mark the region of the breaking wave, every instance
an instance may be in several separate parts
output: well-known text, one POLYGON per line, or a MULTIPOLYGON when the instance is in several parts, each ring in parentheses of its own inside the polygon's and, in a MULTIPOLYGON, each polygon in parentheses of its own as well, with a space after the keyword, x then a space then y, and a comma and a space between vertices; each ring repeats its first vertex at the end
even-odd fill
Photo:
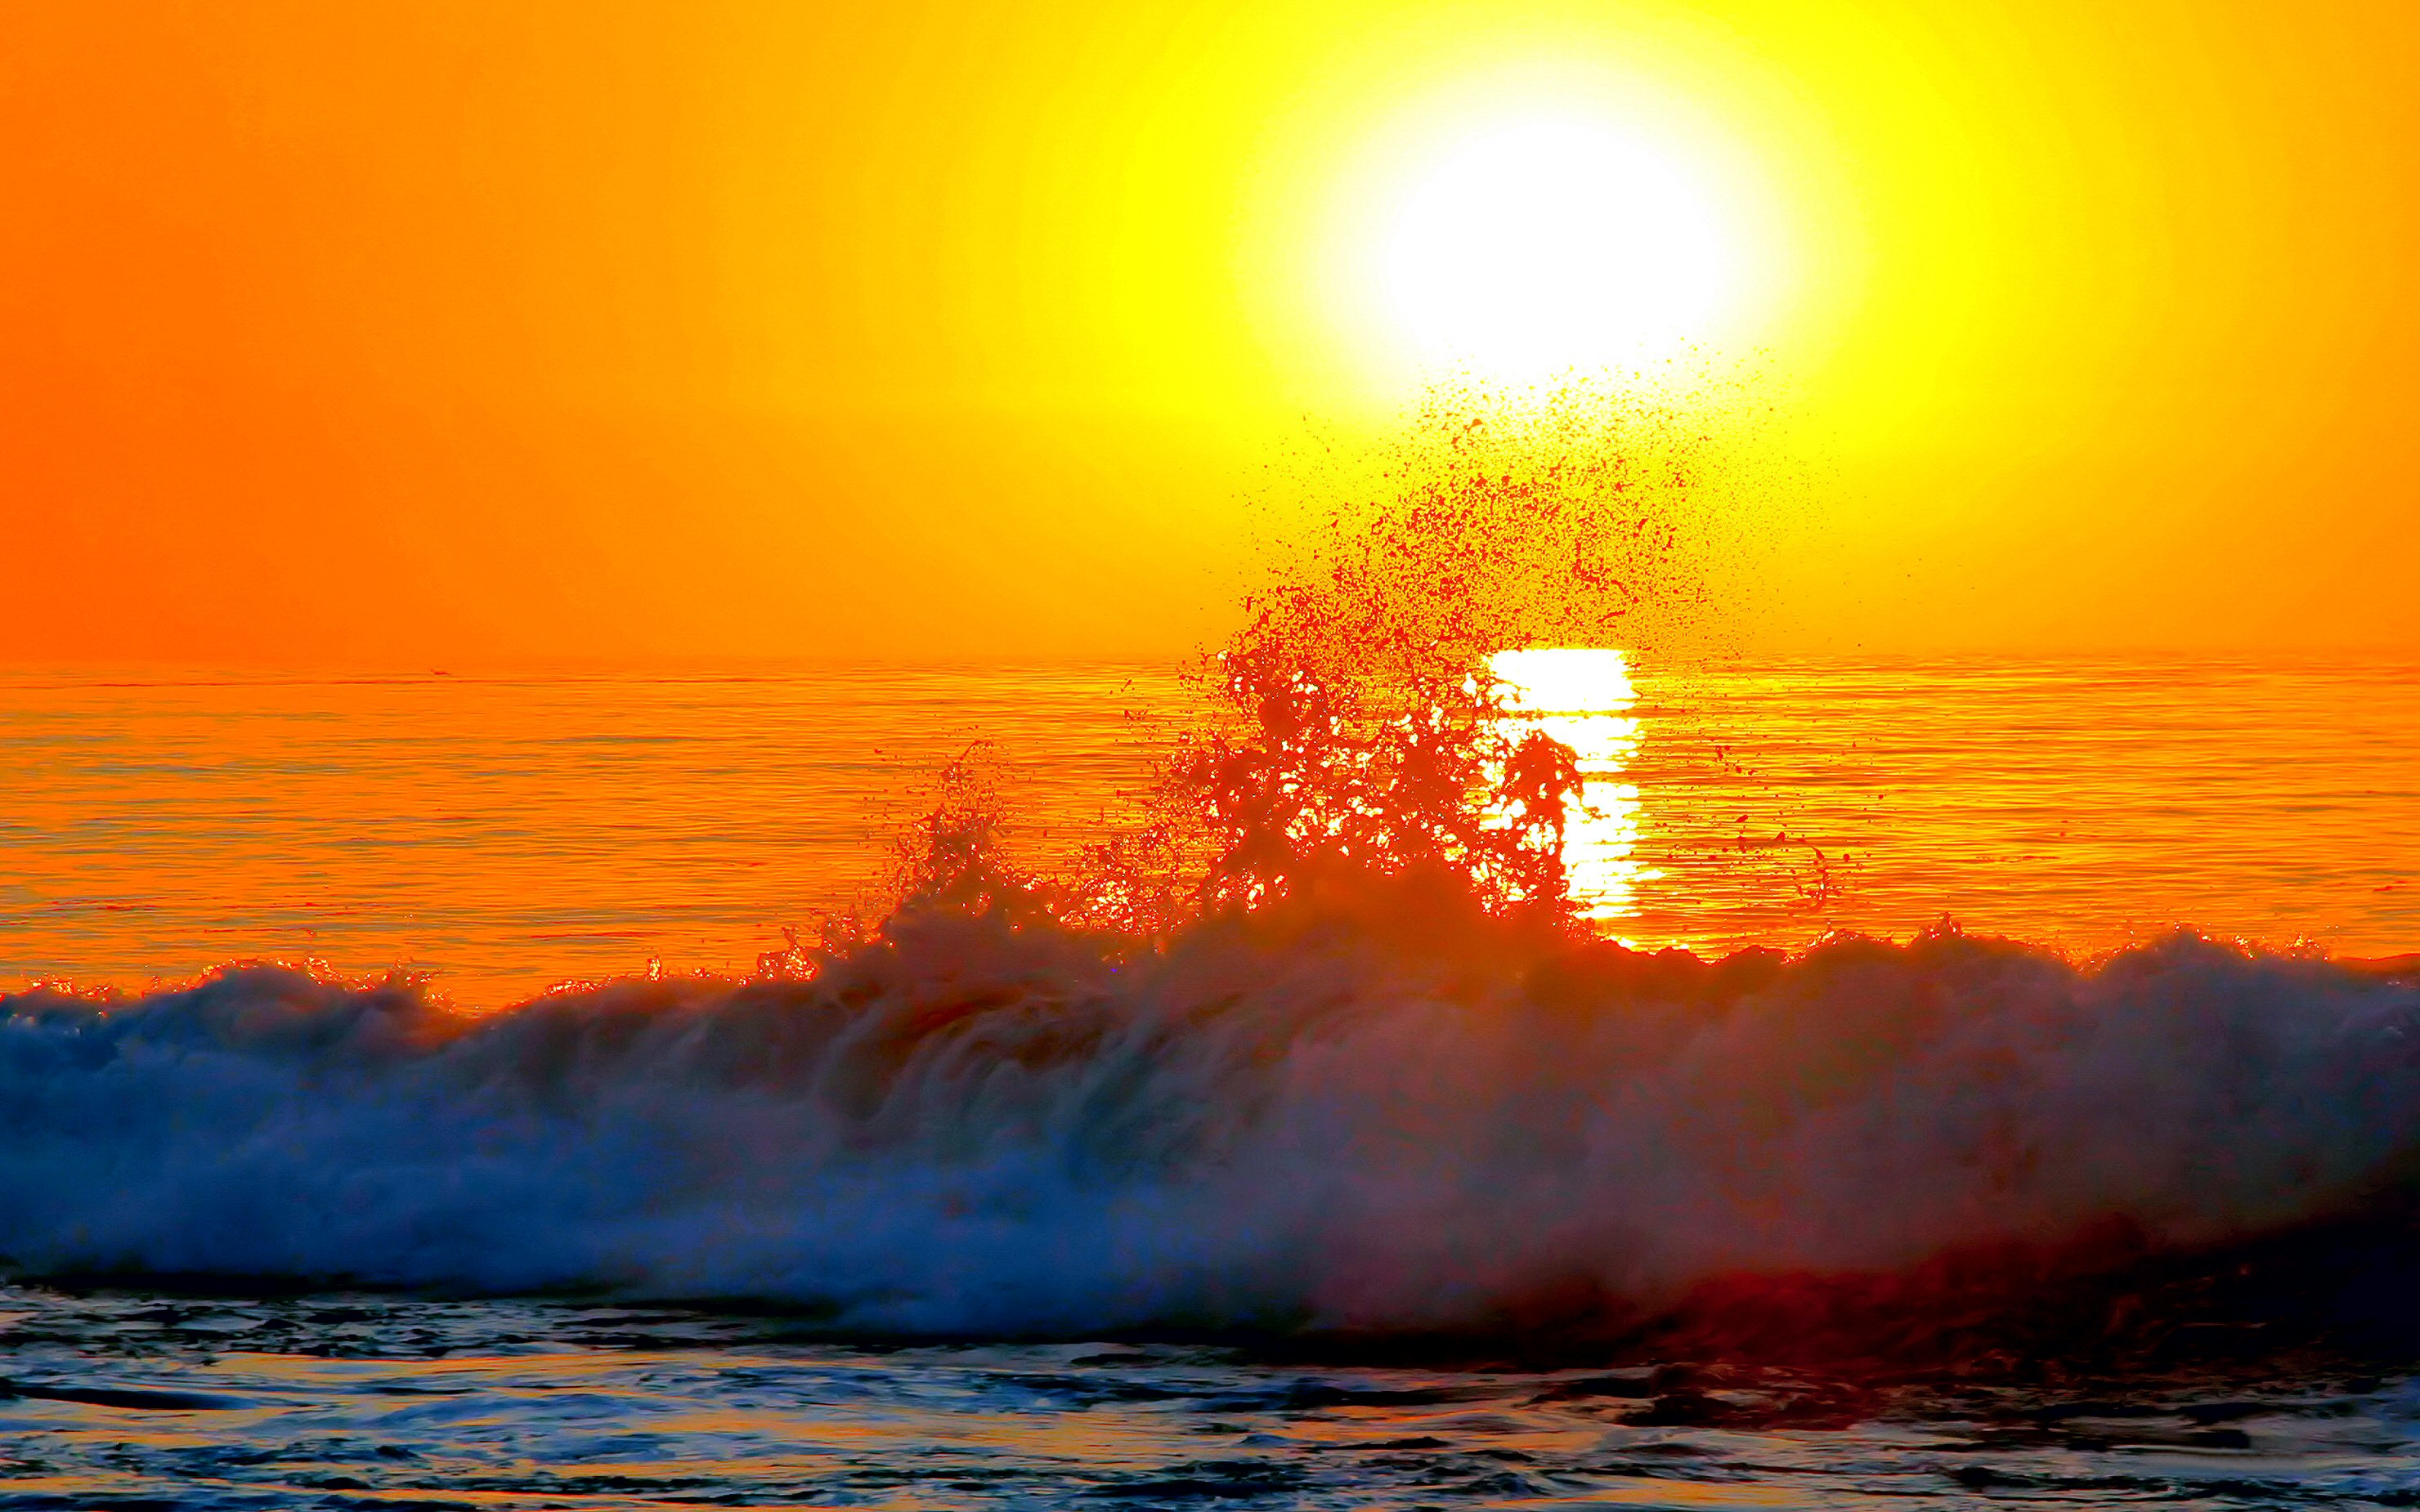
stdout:
POLYGON ((978 763, 947 772, 939 803, 900 846, 893 911, 765 957, 752 980, 648 978, 565 989, 498 1014, 462 1014, 408 980, 372 986, 257 966, 135 998, 39 990, 0 1000, 0 1257, 31 1276, 181 1275, 778 1303, 845 1332, 1000 1336, 1152 1331, 1656 1340, 1695 1353, 2023 1349, 2201 1322, 2258 1329, 2324 1294, 2375 1325, 2420 1278, 2419 1203, 2420 983, 2181 935, 2091 964, 1944 928, 1904 945, 1839 938, 1802 954, 1640 954, 1588 935, 1561 859, 1582 779, 1575 752, 1515 710, 1493 657, 1507 649, 1604 644, 1694 600, 1680 530, 1704 438, 1695 421, 1572 392, 1506 427, 1444 408, 1374 500, 1317 517, 1245 605, 1244 628, 1196 670, 1202 717, 1176 734, 1135 824, 1106 830, 1073 875, 1038 875, 1011 858, 978 763), (2030 1345, 1989 1319, 2032 1317, 2030 1345))
POLYGON ((1901 945, 1843 938, 1795 957, 1750 951, 1717 962, 1571 941, 1407 882, 1374 883, 1355 903, 1209 920, 1140 955, 1060 925, 938 910, 913 914, 808 980, 634 980, 555 994, 498 1014, 461 1015, 408 985, 355 986, 269 967, 228 971, 187 989, 108 1002, 39 991, 0 999, 0 1249, 23 1274, 203 1273, 517 1292, 563 1289, 783 1303, 850 1332, 1032 1335, 1161 1329, 1380 1332, 1632 1329, 1745 1277, 1901 1273, 1960 1255, 2085 1256, 2090 1264, 2201 1250, 2358 1211, 2401 1189, 2420 1150, 2420 986, 2314 959, 2251 954, 2184 934, 2082 968, 2038 949, 1942 931, 1901 945))

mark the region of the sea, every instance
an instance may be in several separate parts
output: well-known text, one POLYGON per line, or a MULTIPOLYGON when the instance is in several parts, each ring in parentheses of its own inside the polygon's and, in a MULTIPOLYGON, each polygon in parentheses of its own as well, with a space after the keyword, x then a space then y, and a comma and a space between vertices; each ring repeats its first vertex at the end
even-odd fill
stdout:
MULTIPOLYGON (((972 749, 992 760, 1019 849, 1039 868, 1067 863, 1148 784, 1170 727, 1190 707, 1182 662, 983 666, 851 665, 342 676, 194 671, 0 671, 0 987, 51 980, 143 989, 240 959, 316 960, 345 973, 420 970, 461 1004, 501 1008, 558 982, 663 969, 737 972, 835 910, 878 905, 889 847, 930 798, 935 774, 972 749)), ((2372 957, 2420 947, 2420 663, 2227 660, 1729 660, 1666 665, 1631 657, 1578 699, 1597 802, 1581 880, 1607 931, 1650 945, 1801 948, 1833 928, 1902 935, 1948 915, 1972 928, 2089 953, 2185 926, 2224 937, 2372 957)))
POLYGON ((0 671, 0 1507, 1733 1507, 2105 1504, 2413 1506, 2420 1494, 2420 666, 2381 658, 1665 658, 1599 650, 1498 662, 1514 711, 1572 745, 1588 780, 1565 850, 1590 940, 1544 939, 1386 889, 1280 918, 1202 928, 1140 957, 1032 920, 923 916, 810 973, 794 964, 834 920, 879 920, 898 846, 953 762, 984 773, 1020 865, 1047 876, 1138 815, 1199 687, 1171 662, 596 666, 350 672, 73 668, 0 671))

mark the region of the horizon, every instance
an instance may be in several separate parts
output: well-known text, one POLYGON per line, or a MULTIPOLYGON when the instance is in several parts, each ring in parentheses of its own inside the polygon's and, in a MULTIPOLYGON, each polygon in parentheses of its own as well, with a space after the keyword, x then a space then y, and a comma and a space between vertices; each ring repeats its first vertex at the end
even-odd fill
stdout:
POLYGON ((1892 0, 22 0, 0 51, 0 1508, 752 1505, 925 1508, 1510 1506, 2420 1505, 2420 5, 1892 0))

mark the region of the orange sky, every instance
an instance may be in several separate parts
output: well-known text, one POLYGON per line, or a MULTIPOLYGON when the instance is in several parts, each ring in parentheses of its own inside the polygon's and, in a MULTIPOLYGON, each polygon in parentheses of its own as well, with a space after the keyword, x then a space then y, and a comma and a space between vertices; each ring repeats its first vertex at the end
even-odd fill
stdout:
POLYGON ((13 573, 0 658, 442 662, 525 656, 1121 653, 1175 650, 1217 630, 1245 496, 1305 433, 1382 416, 1417 383, 1355 306, 1357 209, 1388 155, 1538 90, 1601 93, 1664 131, 1736 197, 1766 276, 1749 327, 1729 333, 1782 402, 1800 489, 1777 510, 1751 639, 1781 647, 2420 647, 2412 267, 2420 266, 2420 23, 2408 6, 1447 3, 686 4, 126 4, 23 0, 0 49, 0 532, 13 573))

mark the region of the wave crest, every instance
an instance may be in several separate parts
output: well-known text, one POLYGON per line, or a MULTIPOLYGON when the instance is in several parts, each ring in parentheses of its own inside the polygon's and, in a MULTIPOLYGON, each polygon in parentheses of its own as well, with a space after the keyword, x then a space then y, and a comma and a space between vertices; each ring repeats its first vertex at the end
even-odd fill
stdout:
POLYGON ((2057 1248, 2120 1227, 2154 1252, 2223 1243, 2342 1212, 2403 1181, 2420 1139, 2420 987, 2318 960, 2248 953, 2182 934, 2083 968, 2037 949, 1941 931, 1903 945, 1839 939, 1800 956, 1642 954, 1505 920, 1399 880, 1339 905, 1209 920, 1140 957, 1049 921, 928 910, 804 980, 637 980, 557 994, 494 1015, 458 1014, 408 984, 365 987, 256 967, 144 997, 98 1002, 39 991, 0 999, 0 1250, 28 1273, 201 1273, 515 1291, 595 1288, 663 1298, 750 1297, 818 1310, 844 1330, 1023 1335, 1154 1329, 1489 1330, 1557 1298, 1623 1327, 1736 1276, 1903 1271, 1982 1245, 2057 1248))

